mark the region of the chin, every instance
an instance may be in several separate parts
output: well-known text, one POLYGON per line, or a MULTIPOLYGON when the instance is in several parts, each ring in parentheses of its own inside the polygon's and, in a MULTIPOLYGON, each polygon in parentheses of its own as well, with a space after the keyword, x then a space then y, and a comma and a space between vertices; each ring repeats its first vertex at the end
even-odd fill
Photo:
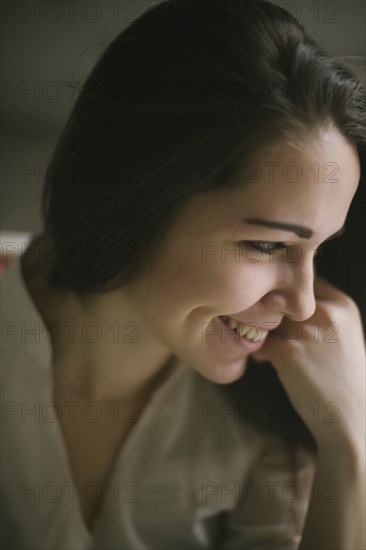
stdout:
POLYGON ((204 369, 197 369, 199 373, 207 379, 215 383, 222 385, 233 383, 243 376, 246 370, 248 361, 248 357, 244 357, 233 361, 214 365, 204 369))

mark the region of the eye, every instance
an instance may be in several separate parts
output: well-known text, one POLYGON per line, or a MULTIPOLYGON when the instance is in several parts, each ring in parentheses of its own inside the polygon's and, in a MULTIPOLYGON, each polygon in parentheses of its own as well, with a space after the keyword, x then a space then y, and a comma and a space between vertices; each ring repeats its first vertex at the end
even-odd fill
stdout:
POLYGON ((266 254, 270 254, 272 252, 277 249, 277 250, 286 248, 286 247, 283 243, 277 242, 256 241, 252 241, 244 242, 246 241, 242 241, 240 242, 245 243, 248 248, 254 249, 266 254))

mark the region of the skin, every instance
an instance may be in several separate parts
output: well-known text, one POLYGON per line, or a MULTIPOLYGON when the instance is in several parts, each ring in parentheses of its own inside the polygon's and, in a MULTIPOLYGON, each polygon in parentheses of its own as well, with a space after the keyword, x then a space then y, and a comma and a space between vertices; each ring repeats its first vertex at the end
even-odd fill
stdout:
MULTIPOLYGON (((229 315, 246 322, 277 325, 260 350, 251 354, 256 361, 270 360, 287 393, 315 438, 318 448, 315 481, 323 492, 330 483, 337 488, 337 501, 329 505, 326 499, 311 501, 300 549, 304 550, 364 548, 365 478, 365 398, 365 345, 360 312, 351 298, 317 275, 314 263, 315 249, 343 226, 360 178, 360 166, 356 148, 333 128, 326 126, 294 143, 278 143, 263 150, 254 161, 263 168, 261 177, 233 191, 221 190, 195 196, 175 221, 156 258, 151 270, 129 285, 111 293, 98 295, 85 306, 73 292, 49 289, 44 280, 50 262, 38 263, 24 275, 33 298, 44 319, 64 328, 70 322, 79 323, 72 342, 66 329, 54 345, 55 376, 65 384, 93 400, 128 399, 148 390, 173 353, 206 378, 219 384, 230 383, 242 376, 246 368, 249 352, 222 337, 217 320, 217 315, 229 315), (312 229, 313 237, 307 240, 283 230, 243 224, 240 220, 245 217, 275 220, 302 225, 312 229), (283 243, 288 250, 276 250, 273 255, 258 254, 248 247, 251 241, 283 243), (93 345, 82 337, 80 328, 91 322, 99 325, 101 336, 93 345), (314 403, 318 403, 320 413, 326 415, 329 403, 337 405, 337 418, 331 423, 319 421, 314 413, 314 403), (282 176, 282 170, 289 162, 301 167, 301 178, 296 182, 290 169, 288 178, 282 176), (285 329, 290 323, 301 329, 301 337, 294 341, 287 337, 285 329), (327 323, 337 326, 337 343, 327 344, 327 323), (268 179, 268 163, 277 162, 274 179, 268 179), (135 343, 124 340, 131 332, 126 322, 133 323, 135 343), (338 170, 331 178, 328 163, 336 163, 338 170), (121 330, 119 338, 111 327, 117 324, 121 330), (315 178, 313 164, 318 163, 319 177, 315 178), (224 254, 229 250, 236 251, 240 261, 235 261, 235 254, 224 254), (318 340, 314 336, 314 324, 319 327, 318 340)), ((303 495, 308 495, 309 487, 304 484, 303 495)))
POLYGON ((301 322, 313 316, 316 305, 314 291, 314 256, 317 246, 343 226, 360 178, 360 168, 356 148, 333 128, 325 128, 310 136, 304 136, 300 144, 280 143, 266 149, 254 160, 262 169, 262 176, 234 191, 220 190, 195 196, 174 223, 150 272, 144 274, 136 281, 111 293, 98 295, 85 307, 73 292, 46 288, 43 273, 34 275, 33 295, 38 302, 44 318, 57 324, 61 329, 54 347, 54 360, 57 378, 67 385, 95 400, 126 398, 150 383, 174 353, 208 379, 220 384, 230 383, 242 376, 245 371, 249 352, 221 337, 217 315, 229 315, 248 323, 277 325, 286 317, 291 320, 301 322), (241 223, 240 219, 247 216, 296 223, 311 228, 315 234, 308 241, 287 231, 241 223), (246 241, 283 242, 289 249, 275 251, 272 257, 249 249, 246 241), (281 170, 292 161, 300 165, 303 176, 294 184, 294 173, 288 170, 289 178, 283 178, 281 170), (88 323, 97 323, 100 328, 99 340, 91 345, 89 340, 96 334, 91 328, 86 339, 81 330, 88 323), (336 162, 339 168, 336 177, 329 177, 331 170, 323 168, 327 162, 336 162), (264 162, 277 162, 273 181, 269 181, 268 170, 264 162), (72 338, 66 327, 71 322, 78 323, 72 338), (319 179, 315 182, 313 164, 319 162, 319 179), (299 260, 289 262, 286 258, 295 258, 301 251, 299 260), (230 254, 224 252, 236 249, 237 256, 230 254))

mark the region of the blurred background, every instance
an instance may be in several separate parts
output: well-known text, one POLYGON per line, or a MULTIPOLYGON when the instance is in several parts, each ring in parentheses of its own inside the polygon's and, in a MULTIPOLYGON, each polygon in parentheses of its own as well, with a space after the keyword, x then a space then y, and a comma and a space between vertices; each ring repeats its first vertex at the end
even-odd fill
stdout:
MULTIPOLYGON (((106 0, 96 1, 82 0, 74 1, 54 0, 2 0, 1 5, 1 111, 2 118, 1 141, 2 148, 1 177, 1 231, 37 232, 41 227, 39 201, 45 170, 53 149, 75 101, 79 90, 93 66, 111 40, 148 8, 162 2, 151 0, 106 0)), ((365 49, 366 3, 362 0, 326 1, 301 0, 293 1, 274 1, 284 7, 304 24, 327 51, 353 68, 365 83, 365 49)))
MULTIPOLYGON (((110 42, 123 30, 151 6, 161 3, 161 0, 76 0, 1 0, 1 150, 1 220, 0 233, 2 241, 26 243, 32 234, 41 231, 40 198, 45 171, 56 143, 81 88, 92 68, 110 42)), ((274 3, 284 7, 304 25, 327 52, 354 70, 365 85, 366 71, 365 30, 366 24, 366 2, 359 0, 326 1, 322 0, 274 0, 274 3)), ((320 260, 319 272, 329 277, 357 300, 365 316, 365 228, 364 213, 365 191, 357 199, 356 212, 347 237, 342 241, 339 253, 342 260, 339 264, 320 260), (357 255, 352 251, 351 241, 358 243, 357 255), (352 269, 356 269, 358 275, 356 284, 352 269)))

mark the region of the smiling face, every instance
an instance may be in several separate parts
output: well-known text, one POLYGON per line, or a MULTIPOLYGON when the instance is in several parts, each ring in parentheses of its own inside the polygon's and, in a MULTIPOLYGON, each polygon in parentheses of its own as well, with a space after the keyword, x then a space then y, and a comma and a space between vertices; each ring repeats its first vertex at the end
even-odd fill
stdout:
POLYGON ((314 272, 314 256, 317 247, 342 228, 360 179, 360 166, 356 148, 348 143, 335 129, 325 129, 303 141, 301 147, 279 144, 265 149, 253 160, 256 166, 247 171, 245 165, 240 167, 240 174, 246 174, 252 180, 233 190, 221 190, 196 195, 175 221, 161 248, 149 275, 144 281, 146 285, 140 297, 139 309, 145 323, 160 342, 208 379, 218 383, 231 383, 244 373, 250 351, 242 348, 224 333, 218 316, 227 315, 245 323, 252 323, 262 327, 278 326, 284 316, 296 321, 304 321, 313 315, 316 306, 313 292, 314 272), (293 224, 311 229, 311 238, 306 230, 300 236, 288 230, 256 224, 253 220, 258 220, 293 224), (277 247, 271 254, 266 253, 273 245, 277 247))

